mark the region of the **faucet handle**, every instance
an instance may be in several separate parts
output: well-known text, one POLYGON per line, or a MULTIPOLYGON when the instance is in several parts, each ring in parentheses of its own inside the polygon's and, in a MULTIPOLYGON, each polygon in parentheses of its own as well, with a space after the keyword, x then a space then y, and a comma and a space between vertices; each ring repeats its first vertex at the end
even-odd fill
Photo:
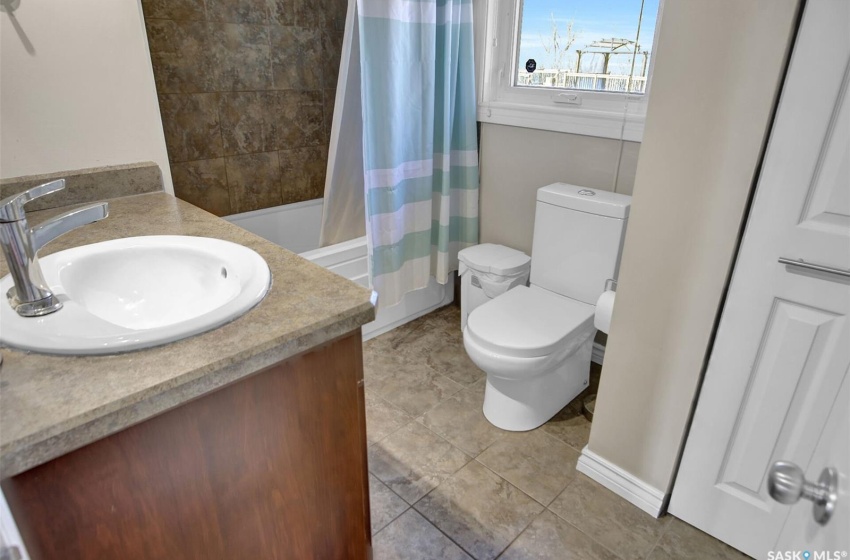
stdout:
POLYGON ((101 220, 109 216, 108 202, 101 202, 74 209, 46 221, 35 227, 31 228, 33 250, 37 251, 47 243, 60 236, 82 226, 101 220))
POLYGON ((0 222, 12 222, 21 220, 25 218, 24 205, 28 202, 37 198, 56 192, 65 188, 65 179, 59 179, 33 187, 25 191, 10 196, 0 201, 0 222))

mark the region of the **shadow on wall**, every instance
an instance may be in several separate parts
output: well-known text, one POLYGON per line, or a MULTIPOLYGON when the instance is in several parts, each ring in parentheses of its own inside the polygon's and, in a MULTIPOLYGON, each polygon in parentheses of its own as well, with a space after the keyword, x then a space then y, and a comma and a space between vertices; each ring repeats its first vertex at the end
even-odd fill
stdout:
POLYGON ((318 0, 310 2, 283 0, 141 0, 176 196, 219 216, 244 212, 322 197, 333 108, 347 4, 346 0, 318 0))

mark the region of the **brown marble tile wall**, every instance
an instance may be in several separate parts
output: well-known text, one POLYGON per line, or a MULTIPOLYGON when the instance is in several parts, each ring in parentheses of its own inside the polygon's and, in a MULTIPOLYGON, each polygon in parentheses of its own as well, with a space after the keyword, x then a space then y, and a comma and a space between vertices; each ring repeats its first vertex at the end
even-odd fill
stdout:
POLYGON ((176 196, 220 216, 323 197, 330 130, 347 4, 347 0, 142 0, 143 9, 176 196))

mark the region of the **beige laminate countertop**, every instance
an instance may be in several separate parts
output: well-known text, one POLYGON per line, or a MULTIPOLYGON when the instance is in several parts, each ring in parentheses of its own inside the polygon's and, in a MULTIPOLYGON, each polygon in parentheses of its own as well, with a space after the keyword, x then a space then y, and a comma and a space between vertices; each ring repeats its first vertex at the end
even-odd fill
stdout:
MULTIPOLYGON (((263 301, 240 318, 212 331, 160 347, 109 356, 53 356, 0 348, 4 360, 0 369, 0 479, 15 475, 207 393, 354 330, 375 317, 369 291, 259 237, 163 192, 110 199, 110 216, 102 221, 79 229, 57 239, 39 252, 43 255, 88 243, 141 235, 188 235, 220 238, 250 247, 264 257, 272 272, 272 287, 263 301)), ((66 209, 56 209, 30 213, 30 224, 35 224, 66 209)), ((5 261, 0 264, 0 277, 8 273, 5 261)))

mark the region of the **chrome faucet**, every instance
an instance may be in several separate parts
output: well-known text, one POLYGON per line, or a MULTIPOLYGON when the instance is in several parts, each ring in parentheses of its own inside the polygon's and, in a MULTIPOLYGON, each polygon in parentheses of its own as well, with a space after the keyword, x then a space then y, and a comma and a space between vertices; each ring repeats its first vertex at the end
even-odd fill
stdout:
POLYGON ((62 303, 47 286, 38 262, 37 253, 39 249, 59 236, 76 228, 108 217, 108 203, 99 203, 78 208, 55 217, 33 228, 29 228, 24 210, 24 204, 36 198, 64 189, 66 180, 59 179, 8 197, 0 201, 0 246, 6 259, 14 284, 7 294, 10 305, 23 317, 36 317, 50 314, 62 308, 62 303))

